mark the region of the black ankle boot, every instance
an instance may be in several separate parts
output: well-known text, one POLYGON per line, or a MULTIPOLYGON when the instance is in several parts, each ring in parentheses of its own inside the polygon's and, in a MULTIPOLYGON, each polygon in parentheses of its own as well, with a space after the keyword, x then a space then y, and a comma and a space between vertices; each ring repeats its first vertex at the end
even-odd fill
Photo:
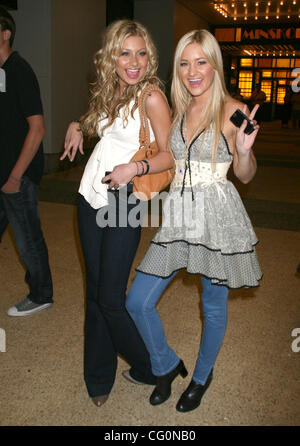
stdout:
POLYGON ((171 393, 171 385, 174 379, 180 374, 184 379, 188 373, 186 369, 182 360, 181 360, 177 367, 167 374, 162 376, 157 376, 157 384, 153 392, 150 397, 150 404, 157 405, 161 404, 166 401, 169 397, 171 393))
POLYGON ((202 398, 205 392, 209 386, 212 380, 213 376, 213 371, 212 369, 204 385, 198 384, 192 380, 188 387, 182 395, 177 403, 176 410, 182 412, 187 412, 196 409, 200 404, 202 398))

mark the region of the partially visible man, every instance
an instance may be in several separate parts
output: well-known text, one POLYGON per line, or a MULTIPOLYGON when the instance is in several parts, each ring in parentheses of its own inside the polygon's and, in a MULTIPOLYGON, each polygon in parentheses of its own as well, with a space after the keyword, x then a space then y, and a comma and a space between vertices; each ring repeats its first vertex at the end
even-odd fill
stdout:
POLYGON ((45 132, 42 106, 38 81, 31 67, 17 52, 12 50, 16 27, 13 18, 4 8, 0 8, 0 69, 1 79, 0 102, 0 240, 9 222, 12 228, 18 250, 26 268, 25 280, 29 286, 29 295, 8 310, 8 316, 26 316, 47 308, 53 303, 53 294, 52 281, 48 258, 48 252, 41 228, 38 210, 38 190, 43 171, 43 151, 42 142, 45 132))

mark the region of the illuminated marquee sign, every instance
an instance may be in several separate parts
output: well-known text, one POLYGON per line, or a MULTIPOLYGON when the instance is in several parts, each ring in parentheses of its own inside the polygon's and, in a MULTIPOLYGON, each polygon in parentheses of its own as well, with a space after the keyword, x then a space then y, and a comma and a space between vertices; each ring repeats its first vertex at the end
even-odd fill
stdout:
POLYGON ((281 39, 285 40, 290 39, 296 39, 297 29, 295 28, 288 28, 284 29, 280 28, 260 29, 242 28, 241 37, 241 41, 248 40, 270 40, 281 39))
POLYGON ((280 40, 285 40, 300 39, 300 28, 293 27, 285 28, 263 28, 240 27, 236 28, 215 28, 215 35, 216 39, 220 42, 250 42, 257 41, 280 40))

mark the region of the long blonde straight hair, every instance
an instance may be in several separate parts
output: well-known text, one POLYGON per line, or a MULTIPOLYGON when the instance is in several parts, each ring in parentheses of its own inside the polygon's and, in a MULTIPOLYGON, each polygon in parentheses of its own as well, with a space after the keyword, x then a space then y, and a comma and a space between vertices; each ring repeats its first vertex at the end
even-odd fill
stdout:
POLYGON ((97 134, 98 124, 100 119, 109 118, 108 124, 104 128, 110 126, 119 115, 120 109, 124 107, 124 124, 125 126, 130 112, 129 105, 134 98, 135 102, 131 112, 132 117, 137 107, 138 92, 148 83, 160 84, 160 80, 157 76, 157 71, 158 65, 156 48, 148 31, 139 22, 125 19, 114 22, 107 28, 103 38, 103 42, 102 46, 96 53, 94 57, 94 62, 96 69, 96 81, 92 84, 91 93, 91 97, 88 111, 84 117, 81 126, 82 131, 89 136, 94 136, 97 134), (116 90, 119 86, 119 80, 116 70, 116 65, 118 58, 121 54, 124 42, 129 36, 138 36, 144 38, 148 59, 148 63, 145 75, 140 82, 134 85, 127 85, 122 94, 116 101, 115 96, 116 90))
POLYGON ((204 109, 201 120, 193 136, 197 134, 206 126, 202 140, 202 144, 207 130, 212 123, 214 134, 214 138, 211 162, 215 171, 215 164, 220 135, 222 130, 223 123, 225 99, 228 94, 225 83, 223 69, 223 63, 221 51, 218 43, 214 36, 204 28, 200 30, 194 30, 184 35, 179 41, 176 49, 174 58, 173 79, 171 89, 171 96, 174 118, 173 127, 182 119, 192 99, 192 96, 183 83, 180 76, 180 64, 183 52, 186 46, 193 43, 199 44, 208 62, 214 69, 214 74, 211 89, 211 96, 204 109))

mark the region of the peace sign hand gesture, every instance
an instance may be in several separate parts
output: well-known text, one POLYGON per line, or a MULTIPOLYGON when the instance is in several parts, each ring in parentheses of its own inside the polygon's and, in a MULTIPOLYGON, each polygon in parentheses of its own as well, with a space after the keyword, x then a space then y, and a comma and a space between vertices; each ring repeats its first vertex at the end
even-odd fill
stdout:
MULTIPOLYGON (((247 125, 246 118, 240 128, 237 130, 236 139, 236 147, 238 154, 243 155, 248 154, 251 149, 253 145, 259 129, 259 125, 257 123, 254 119, 256 113, 259 107, 259 104, 256 104, 252 110, 249 116, 250 121, 254 126, 254 131, 249 135, 243 132, 247 125)), ((247 108, 245 104, 242 111, 246 114, 247 108)))

